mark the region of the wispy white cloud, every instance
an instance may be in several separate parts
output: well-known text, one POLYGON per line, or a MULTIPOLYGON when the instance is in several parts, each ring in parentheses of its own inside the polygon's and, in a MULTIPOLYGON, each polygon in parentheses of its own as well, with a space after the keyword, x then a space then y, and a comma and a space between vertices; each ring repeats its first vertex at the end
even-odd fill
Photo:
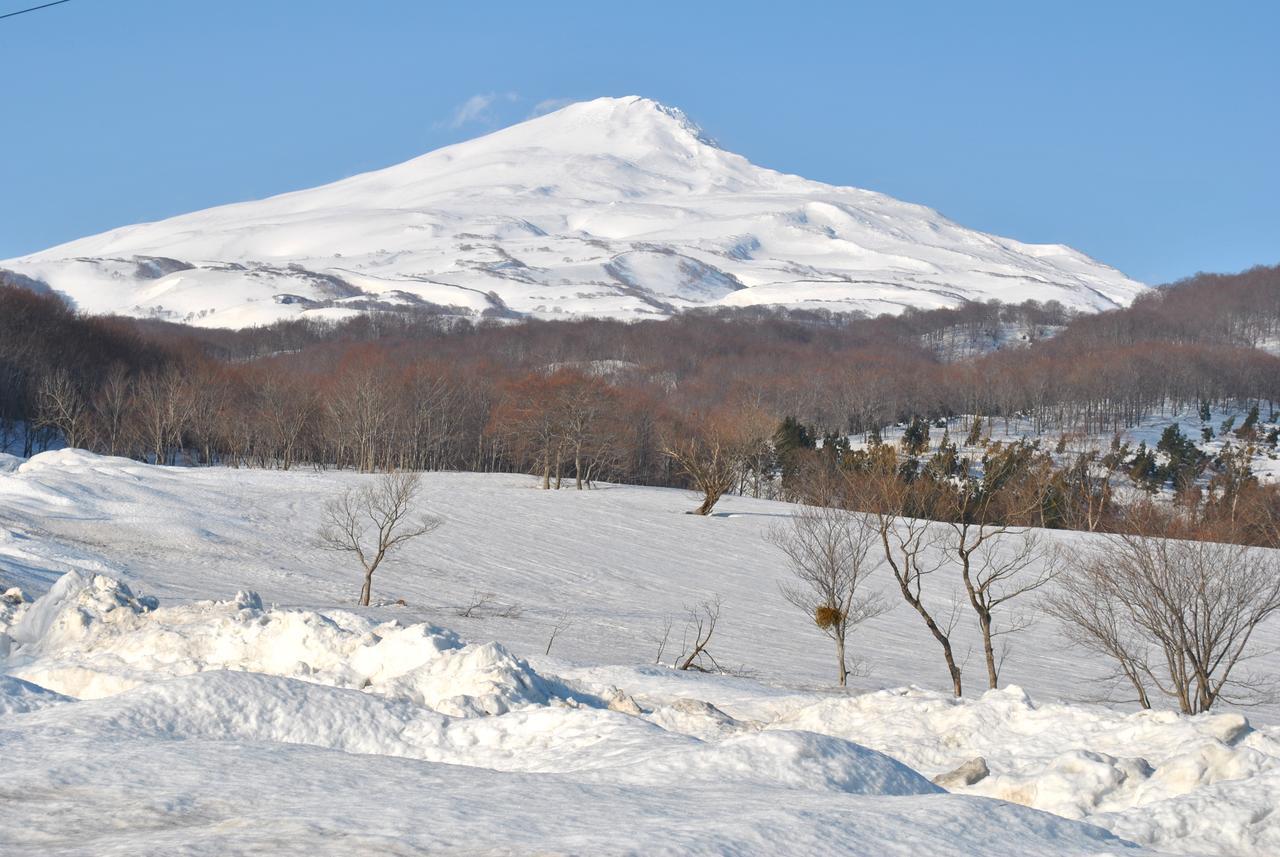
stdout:
POLYGON ((518 93, 512 92, 502 93, 488 92, 473 95, 456 108, 450 119, 439 124, 453 129, 457 129, 469 124, 478 123, 493 124, 496 120, 491 109, 498 102, 513 102, 519 99, 518 93))
POLYGON ((534 105, 529 114, 529 118, 540 116, 557 110, 574 103, 575 99, 571 98, 549 98, 540 101, 534 105))

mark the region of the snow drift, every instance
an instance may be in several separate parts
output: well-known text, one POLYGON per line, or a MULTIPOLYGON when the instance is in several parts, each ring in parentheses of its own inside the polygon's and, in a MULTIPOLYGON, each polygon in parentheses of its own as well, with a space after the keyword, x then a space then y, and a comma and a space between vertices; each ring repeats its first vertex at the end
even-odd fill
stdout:
MULTIPOLYGON (((778 813, 762 813, 766 850, 795 835, 797 827, 837 823, 822 794, 877 800, 915 798, 953 803, 915 808, 887 806, 873 813, 906 814, 897 823, 919 824, 918 812, 953 816, 970 839, 989 836, 996 825, 1012 826, 1047 853, 1089 853, 1112 840, 1100 830, 971 798, 953 798, 899 761, 841 738, 741 724, 705 705, 659 704, 680 713, 667 724, 714 719, 721 740, 704 740, 659 726, 635 702, 611 687, 598 694, 543 675, 496 644, 466 645, 449 631, 420 624, 375 623, 354 614, 267 608, 256 595, 164 607, 108 576, 71 572, 27 608, 9 630, 14 644, 0 683, 0 754, 17 763, 13 780, 39 792, 59 794, 70 775, 91 805, 126 800, 111 813, 135 826, 141 814, 153 830, 137 831, 137 854, 165 842, 171 824, 187 829, 186 848, 224 850, 225 832, 171 804, 162 821, 127 795, 189 789, 181 775, 194 758, 216 770, 208 751, 224 760, 256 746, 253 768, 288 762, 329 771, 339 792, 352 773, 378 769, 378 759, 398 758, 473 770, 482 781, 492 771, 556 777, 531 788, 536 793, 561 793, 563 824, 576 829, 582 815, 564 790, 621 803, 623 815, 661 801, 691 802, 691 787, 750 801, 780 789, 793 793, 780 831, 778 813), (105 784, 93 761, 109 748, 120 757, 105 784), (68 748, 79 748, 85 757, 71 775, 62 760, 68 748), (296 759, 304 746, 333 755, 296 759)), ((8 853, 68 844, 27 813, 41 804, 24 801, 0 835, 8 853)), ((864 808, 845 804, 839 814, 864 826, 869 840, 901 838, 864 808)), ((510 827, 523 810, 500 804, 489 842, 520 842, 524 831, 510 827)), ((485 815, 496 808, 448 802, 476 786, 470 779, 448 789, 444 812, 485 815)), ((433 767, 427 781, 409 789, 417 802, 435 800, 420 788, 466 777, 433 767)), ((299 791, 298 772, 282 773, 272 789, 289 805, 299 791)), ((83 831, 85 852, 106 846, 110 833, 83 831)), ((637 829, 634 842, 676 842, 672 834, 643 836, 637 829)), ((204 785, 199 795, 222 793, 225 774, 204 785)), ((833 852, 857 853, 866 842, 838 843, 833 852)), ((723 809, 712 810, 707 824, 724 824, 723 809)), ((407 797, 397 793, 386 798, 393 806, 407 797)), ((554 836, 528 843, 540 849, 554 836)), ((650 812, 673 812, 670 802, 650 812)))

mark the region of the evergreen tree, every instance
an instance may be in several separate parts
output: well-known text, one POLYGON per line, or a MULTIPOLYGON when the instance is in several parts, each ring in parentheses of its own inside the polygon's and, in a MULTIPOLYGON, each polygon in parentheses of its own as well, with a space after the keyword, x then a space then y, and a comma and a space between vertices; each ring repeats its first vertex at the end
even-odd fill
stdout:
POLYGON ((793 416, 787 415, 774 434, 774 445, 779 457, 784 459, 795 451, 802 449, 811 449, 815 447, 814 439, 808 429, 793 416))
POLYGON ((967 469, 958 454, 958 449, 947 435, 940 442, 937 450, 927 463, 927 471, 934 479, 945 479, 951 477, 963 475, 967 469))
POLYGON ((904 452, 910 456, 920 455, 927 450, 929 445, 930 429, 928 421, 917 416, 913 416, 906 428, 901 441, 904 452))
POLYGON ((1146 446, 1145 442, 1140 442, 1133 459, 1130 463, 1128 472, 1131 479, 1142 486, 1147 490, 1152 491, 1157 490, 1162 481, 1158 478, 1157 467, 1154 454, 1146 446))
POLYGON ((774 450, 778 465, 781 469, 783 486, 789 486, 800 467, 806 451, 814 449, 816 445, 812 433, 793 416, 787 415, 774 433, 774 450))
POLYGON ((1259 419, 1259 409, 1257 405, 1253 405, 1250 410, 1244 422, 1236 432, 1237 437, 1244 439, 1252 439, 1256 433, 1256 429, 1259 419))
POLYGON ((982 416, 979 414, 974 416, 968 433, 965 440, 965 447, 973 447, 980 443, 982 435, 982 416))
POLYGON ((1157 475, 1163 480, 1168 479, 1172 481, 1176 490, 1180 492, 1188 489, 1206 465, 1205 457, 1193 441, 1183 435, 1179 425, 1175 423, 1166 427, 1157 446, 1157 450, 1166 454, 1170 460, 1157 475))

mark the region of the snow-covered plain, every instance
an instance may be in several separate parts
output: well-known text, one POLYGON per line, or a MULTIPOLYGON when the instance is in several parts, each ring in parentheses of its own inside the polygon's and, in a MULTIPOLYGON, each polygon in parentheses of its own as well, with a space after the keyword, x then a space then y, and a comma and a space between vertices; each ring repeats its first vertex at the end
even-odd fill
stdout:
MULTIPOLYGON (((347 473, 163 468, 65 450, 0 462, 0 592, 18 586, 37 601, 0 600, 0 752, 1 854, 337 853, 1102 854, 1172 853, 1270 855, 1280 852, 1280 706, 1191 718, 1088 703, 1107 694, 1102 665, 1072 653, 1046 620, 1018 638, 1004 672, 1012 686, 957 701, 949 698, 935 645, 911 614, 896 608, 858 631, 853 646, 867 668, 850 694, 833 691, 828 642, 777 591, 783 563, 762 535, 792 511, 788 505, 731 496, 707 519, 682 514, 693 502, 683 491, 616 486, 546 493, 524 476, 427 473, 421 504, 446 522, 377 572, 374 608, 353 610, 359 577, 345 560, 311 543, 322 501, 363 476, 347 473), (719 661, 749 671, 741 676, 696 675, 653 665, 665 616, 676 618, 666 658, 679 646, 682 608, 716 593, 725 605, 713 648, 719 661), (947 794, 928 781, 981 755, 991 775, 947 794), (478 593, 493 593, 477 617, 457 615, 478 593), (548 634, 563 614, 571 621, 545 656, 548 634)), ((1275 623, 1263 629, 1261 646, 1280 643, 1275 623)), ((968 681, 979 683, 977 661, 970 657, 968 681)))
POLYGON ((1067 246, 1029 244, 963 228, 932 210, 858 188, 836 187, 762 168, 717 146, 679 111, 637 96, 582 102, 468 142, 442 148, 402 164, 311 189, 121 228, 0 263, 0 276, 64 295, 83 311, 160 318, 213 327, 242 327, 296 317, 339 318, 376 306, 443 305, 464 313, 553 318, 586 315, 638 318, 660 316, 701 305, 742 306, 768 304, 881 314, 995 299, 1011 303, 1055 300, 1074 310, 1097 311, 1129 304, 1145 286, 1067 246))

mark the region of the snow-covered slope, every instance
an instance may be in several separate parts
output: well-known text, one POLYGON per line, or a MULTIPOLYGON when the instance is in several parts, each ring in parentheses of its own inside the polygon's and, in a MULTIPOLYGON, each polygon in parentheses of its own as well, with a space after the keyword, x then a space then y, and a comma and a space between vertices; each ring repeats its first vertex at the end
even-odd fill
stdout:
POLYGON ((402 164, 311 189, 118 229, 1 263, 0 277, 61 292, 85 312, 153 316, 211 326, 240 327, 303 315, 335 317, 380 304, 436 304, 499 315, 640 317, 669 314, 693 306, 770 304, 878 313, 956 305, 967 300, 1056 300, 1073 309, 1095 311, 1128 304, 1145 286, 1063 245, 1032 245, 968 230, 929 209, 865 190, 831 186, 756 166, 716 145, 679 111, 636 96, 585 101, 468 142, 443 148, 402 164))
MULTIPOLYGON (((709 519, 683 514, 692 501, 684 491, 622 486, 544 493, 529 476, 427 473, 421 504, 445 517, 442 527, 378 569, 372 608, 351 609, 360 582, 349 558, 323 551, 311 541, 325 498, 374 477, 349 473, 165 468, 62 449, 0 467, 0 594, 13 584, 39 601, 0 597, 0 757, 5 763, 0 854, 384 853, 1142 855, 1098 828, 1161 853, 1271 857, 1280 850, 1280 705, 1199 717, 1088 703, 1108 693, 1107 666, 1070 648, 1044 616, 1015 637, 1002 673, 1016 685, 952 700, 934 640, 901 601, 856 632, 852 649, 863 668, 849 694, 832 689, 831 643, 777 591, 786 565, 764 534, 794 511, 788 504, 728 496, 709 519), (663 662, 682 647, 683 607, 719 593, 724 605, 713 647, 717 660, 751 676, 699 675, 653 664, 667 619, 674 620, 663 662), (981 756, 989 775, 940 794, 928 780, 981 756), (491 606, 460 615, 486 593, 491 606)), ((971 685, 977 682, 973 635, 965 622, 954 636, 971 685)), ((1280 621, 1259 629, 1261 651, 1280 644, 1280 621)), ((891 597, 893 583, 881 569, 870 582, 891 597)), ((1091 536, 1051 533, 1068 545, 1091 536)), ((939 580, 939 606, 954 594, 939 580)))

